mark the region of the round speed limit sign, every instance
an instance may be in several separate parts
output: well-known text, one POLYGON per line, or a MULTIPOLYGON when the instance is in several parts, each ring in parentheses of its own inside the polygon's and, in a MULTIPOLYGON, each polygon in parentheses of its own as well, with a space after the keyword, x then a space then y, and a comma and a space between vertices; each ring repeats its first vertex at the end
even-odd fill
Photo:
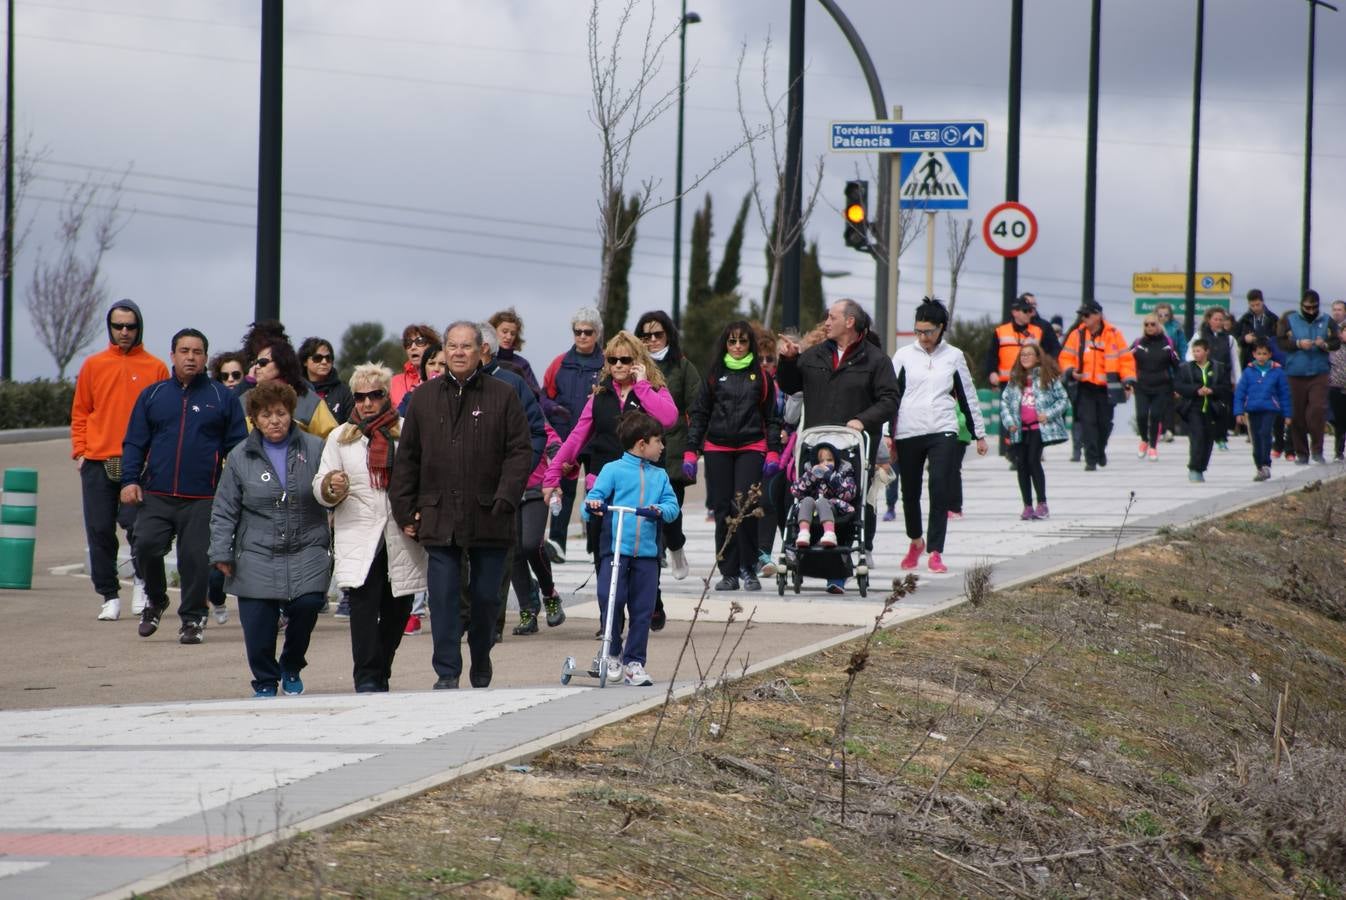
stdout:
POLYGON ((987 246, 994 252, 1003 257, 1016 257, 1028 251, 1036 241, 1038 234, 1037 220, 1029 208, 1017 202, 1005 202, 996 206, 989 211, 983 223, 982 236, 987 246))

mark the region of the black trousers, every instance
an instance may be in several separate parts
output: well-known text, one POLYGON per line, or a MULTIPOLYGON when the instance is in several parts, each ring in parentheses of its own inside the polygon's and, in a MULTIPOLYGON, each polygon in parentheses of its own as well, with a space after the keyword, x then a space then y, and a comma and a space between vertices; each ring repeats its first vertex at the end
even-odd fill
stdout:
POLYGON ((1044 448, 1040 431, 1036 428, 1021 430, 1020 442, 1014 445, 1018 455, 1017 477, 1023 505, 1027 507, 1033 505, 1033 493, 1035 489, 1039 503, 1046 503, 1045 484, 1045 472, 1042 461, 1044 448))
POLYGON ((204 620, 207 613, 207 599, 209 530, 212 502, 210 498, 192 499, 145 493, 144 502, 137 515, 135 533, 135 549, 141 564, 148 600, 161 610, 169 605, 164 557, 176 538, 177 551, 176 555, 181 587, 179 615, 183 622, 204 620))
POLYGON ((386 546, 381 543, 363 584, 349 591, 350 629, 353 665, 353 684, 357 689, 363 686, 374 686, 387 691, 393 659, 402 639, 412 604, 411 595, 394 596, 388 575, 388 558, 386 546))
POLYGON ((239 617, 243 632, 246 655, 253 675, 252 686, 256 690, 267 685, 275 689, 285 673, 298 675, 306 665, 306 655, 319 611, 325 601, 325 595, 319 591, 286 600, 239 597, 239 617), (280 614, 287 616, 285 635, 279 660, 275 652, 280 614))
POLYGON ((722 575, 738 577, 742 571, 756 573, 759 550, 757 520, 745 520, 736 531, 733 540, 728 547, 724 547, 728 528, 728 520, 736 514, 735 495, 745 495, 752 486, 762 481, 763 453, 755 451, 713 451, 704 454, 707 497, 716 518, 715 543, 717 552, 724 548, 718 567, 722 575))
POLYGON ((921 505, 922 483, 927 462, 929 466, 930 508, 926 536, 926 547, 929 552, 943 552, 951 494, 956 474, 960 444, 955 432, 944 432, 896 440, 898 467, 906 532, 911 541, 922 538, 922 514, 921 505))
POLYGON ((118 539, 116 530, 119 525, 126 531, 127 541, 132 551, 132 563, 136 576, 142 576, 135 548, 135 524, 139 508, 131 504, 121 504, 119 500, 121 484, 108 479, 102 461, 86 460, 79 470, 87 544, 89 550, 91 577, 95 591, 105 599, 119 596, 120 583, 117 572, 118 539))
POLYGON ((1332 415, 1334 436, 1334 456, 1341 457, 1346 449, 1346 390, 1338 388, 1330 388, 1328 394, 1329 407, 1332 415))
POLYGON ((1185 417, 1189 440, 1189 470, 1204 473, 1208 466, 1217 433, 1216 416, 1201 411, 1201 398, 1197 397, 1193 402, 1185 417))
POLYGON ((1138 435, 1142 441, 1153 447, 1158 442, 1161 425, 1168 420, 1172 394, 1171 388, 1153 391, 1138 389, 1134 392, 1136 404, 1136 422, 1138 435))
POLYGON ((428 546, 428 596, 433 644, 432 664, 437 676, 458 679, 462 670, 461 640, 464 628, 459 604, 460 584, 467 579, 471 614, 467 629, 472 668, 484 671, 489 665, 498 605, 498 590, 507 570, 505 566, 506 547, 480 547, 466 548, 451 546, 428 546))
MULTIPOLYGON (((662 524, 661 533, 666 546, 669 551, 681 550, 685 545, 686 539, 683 527, 683 516, 681 512, 672 522, 662 524)), ((674 480, 672 487, 680 509, 685 501, 686 485, 674 480)))
POLYGON ((1109 400, 1107 387, 1079 382, 1074 414, 1081 427, 1081 438, 1085 463, 1106 464, 1106 449, 1113 427, 1113 406, 1109 400))

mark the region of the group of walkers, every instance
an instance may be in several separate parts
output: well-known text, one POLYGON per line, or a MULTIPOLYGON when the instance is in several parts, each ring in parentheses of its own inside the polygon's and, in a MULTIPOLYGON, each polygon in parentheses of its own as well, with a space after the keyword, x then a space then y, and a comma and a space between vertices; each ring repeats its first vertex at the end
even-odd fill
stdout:
MULTIPOLYGON (((154 636, 169 602, 164 558, 174 544, 181 587, 179 641, 201 644, 208 616, 227 623, 226 593, 236 595, 255 695, 301 694, 308 644, 318 615, 339 592, 337 614, 351 622, 352 684, 357 692, 386 692, 400 642, 429 618, 436 689, 457 689, 464 669, 460 638, 467 635, 469 684, 484 688, 492 682, 491 647, 502 638, 509 589, 521 609, 513 635, 528 636, 566 621, 551 567, 566 560, 569 525, 582 478, 585 549, 595 568, 602 615, 616 581, 614 678, 647 685, 648 635, 667 622, 659 586, 664 567, 675 580, 687 577, 685 489, 703 476, 715 531, 720 592, 761 590, 760 577, 774 574, 773 545, 791 523, 799 528, 782 553, 837 545, 836 516, 855 521, 870 551, 883 482, 899 486, 909 546, 900 566, 943 573, 947 522, 962 512, 961 466, 968 445, 987 453, 985 430, 965 355, 944 340, 949 321, 943 304, 927 298, 915 311, 916 342, 887 357, 863 307, 844 299, 808 334, 774 333, 745 319, 724 326, 704 373, 683 352, 675 323, 660 310, 638 316, 634 331, 605 336, 599 311, 585 306, 571 316, 573 344, 537 375, 524 355, 524 321, 510 308, 485 321, 406 326, 402 371, 366 361, 341 382, 331 342, 314 336, 295 346, 278 321, 253 323, 238 348, 210 357, 207 336, 188 327, 172 335, 169 366, 144 349, 142 314, 132 301, 115 302, 107 314, 109 346, 84 362, 72 407, 72 451, 81 475, 92 578, 104 621, 121 617, 116 528, 126 530, 134 573, 131 609, 142 637, 154 636), (831 444, 795 448, 800 428, 833 425, 867 435, 868 459, 844 459, 831 444), (622 566, 614 573, 610 504, 643 510, 623 533, 622 566)), ((1129 346, 1092 301, 1062 339, 1023 297, 988 353, 1002 394, 1001 419, 1023 492, 1025 520, 1048 516, 1042 448, 1071 438, 1064 414, 1072 406, 1086 470, 1104 466, 1113 408, 1121 392, 1135 392, 1143 456, 1154 460, 1174 395, 1192 440, 1191 472, 1199 479, 1228 405, 1252 435, 1261 478, 1278 424, 1289 419, 1297 463, 1322 454, 1322 417, 1314 408, 1346 390, 1336 323, 1346 318, 1346 304, 1321 317, 1313 293, 1278 325, 1258 307, 1246 342, 1216 314, 1182 352, 1157 317, 1146 320, 1144 336, 1129 346), (1251 361, 1241 379, 1219 357, 1246 351, 1251 361)), ((844 593, 848 568, 826 579, 829 592, 844 593)))
POLYGON ((1328 462, 1323 448, 1328 415, 1334 423, 1334 460, 1342 463, 1346 440, 1346 350, 1342 347, 1340 329, 1346 325, 1346 302, 1334 301, 1329 314, 1321 310, 1318 292, 1307 290, 1297 309, 1280 317, 1268 310, 1261 289, 1247 292, 1248 311, 1235 322, 1223 308, 1209 308, 1190 339, 1175 323, 1171 304, 1162 303, 1142 320, 1142 334, 1128 345, 1120 330, 1104 318, 1102 306, 1094 300, 1080 305, 1077 322, 1057 342, 1051 326, 1037 318, 1031 293, 1013 303, 1010 321, 996 328, 986 355, 988 380, 1002 389, 1000 414, 1012 465, 1017 469, 1025 519, 1048 517, 1041 447, 1072 440, 1072 460, 1091 472, 1105 466, 1115 407, 1134 396, 1139 459, 1158 462, 1160 445, 1182 432, 1189 436, 1188 478, 1202 483, 1214 449, 1228 451, 1230 435, 1244 428, 1251 442, 1256 481, 1269 480, 1273 458, 1303 465, 1328 462), (1073 409, 1073 426, 1066 428, 1066 414, 1073 409))

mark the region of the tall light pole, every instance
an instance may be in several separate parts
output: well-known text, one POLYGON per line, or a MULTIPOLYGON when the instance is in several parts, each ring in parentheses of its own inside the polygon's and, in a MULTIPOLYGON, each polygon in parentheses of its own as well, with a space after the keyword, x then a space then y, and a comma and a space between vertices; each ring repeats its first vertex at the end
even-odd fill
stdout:
POLYGON ((1085 211, 1081 295, 1081 302, 1095 300, 1096 220, 1099 82, 1101 30, 1101 10, 1102 0, 1093 0, 1091 14, 1086 157, 1086 174, 1084 204, 1085 211))
POLYGON ((680 24, 680 50, 678 96, 676 164, 674 214, 673 282, 672 317, 674 324, 680 327, 681 254, 682 224, 684 128, 686 36, 687 26, 701 22, 700 16, 694 12, 689 13, 686 9, 686 0, 683 0, 680 24))
POLYGON ((2 327, 3 335, 0 345, 0 381, 12 380, 13 331, 13 236, 14 202, 13 193, 14 93, 14 0, 8 0, 6 74, 6 92, 4 144, 3 271, 2 327))
POLYGON ((1204 18, 1205 0, 1197 0, 1196 35, 1195 39, 1192 126, 1190 157, 1188 219, 1185 275, 1184 332, 1190 335, 1194 333, 1195 323, 1195 281, 1197 237, 1200 127, 1200 116, 1204 45, 1204 18))
POLYGON ((788 64, 787 135, 786 160, 782 189, 780 233, 792 237, 782 262, 781 323, 784 328, 799 327, 803 236, 800 224, 802 216, 802 161, 804 78, 805 0, 790 0, 790 26, 788 64))
POLYGON ((1307 64, 1306 112, 1304 164, 1302 247, 1300 298, 1309 290, 1310 284, 1311 191, 1314 97, 1316 32, 1316 13, 1319 6, 1338 12, 1337 7, 1322 0, 1308 0, 1310 7, 1307 64))
POLYGON ((283 0, 262 0, 259 146, 256 273, 254 317, 257 321, 280 318, 282 132, 283 0))
MULTIPOLYGON (((1006 176, 1005 199, 1009 201, 1019 201, 1020 135, 1020 123, 1024 5, 1023 0, 1012 0, 1011 11, 1011 39, 1009 65, 1008 125, 1006 159, 1006 176)), ((1010 307, 1018 293, 1018 257, 1006 256, 1003 264, 1001 321, 1007 321, 1010 317, 1010 307)))

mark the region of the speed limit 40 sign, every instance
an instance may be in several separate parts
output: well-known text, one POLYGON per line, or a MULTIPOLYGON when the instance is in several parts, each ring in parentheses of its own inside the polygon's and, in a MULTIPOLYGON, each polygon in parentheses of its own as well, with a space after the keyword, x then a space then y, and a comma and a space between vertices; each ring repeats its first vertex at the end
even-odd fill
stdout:
POLYGON ((1037 220, 1029 208, 1017 202, 1005 202, 996 206, 989 211, 983 222, 982 236, 987 246, 994 252, 1003 257, 1016 257, 1028 251, 1037 239, 1038 233, 1037 220))

